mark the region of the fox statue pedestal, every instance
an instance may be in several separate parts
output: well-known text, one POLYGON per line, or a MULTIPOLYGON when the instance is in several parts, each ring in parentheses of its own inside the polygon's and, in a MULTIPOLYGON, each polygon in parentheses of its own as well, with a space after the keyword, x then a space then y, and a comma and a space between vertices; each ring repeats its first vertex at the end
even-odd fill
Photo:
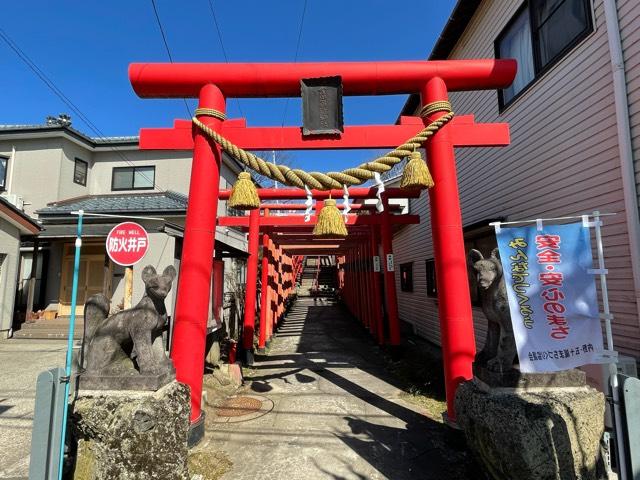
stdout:
POLYGON ((190 398, 188 386, 173 381, 155 392, 115 391, 82 391, 75 402, 72 416, 73 430, 77 443, 77 452, 73 480, 152 480, 188 480, 187 459, 187 439, 189 426, 190 398))
POLYGON ((606 478, 604 461, 601 452, 601 442, 604 431, 604 419, 605 399, 602 393, 586 385, 584 372, 572 370, 555 374, 526 374, 512 371, 500 378, 498 373, 476 368, 474 379, 460 384, 456 393, 455 405, 458 425, 463 429, 468 446, 494 480, 563 480, 567 479, 598 480, 606 478))
POLYGON ((102 294, 91 296, 85 304, 85 326, 84 347, 79 367, 78 392, 73 408, 72 420, 77 448, 74 476, 75 480, 132 479, 146 480, 151 479, 188 480, 187 449, 190 409, 190 395, 188 387, 175 381, 175 372, 172 362, 166 355, 162 341, 162 333, 167 324, 167 313, 164 302, 176 275, 175 269, 169 266, 159 275, 151 265, 143 268, 142 277, 145 284, 145 294, 135 307, 109 316, 110 301, 102 294))
POLYGON ((599 449, 604 430, 605 395, 586 385, 586 374, 576 369, 554 373, 522 373, 514 364, 517 352, 499 251, 496 247, 486 259, 479 250, 471 250, 468 255, 469 267, 479 286, 483 312, 488 321, 486 341, 483 348, 476 356, 473 368, 474 380, 461 383, 456 392, 455 407, 458 424, 464 431, 468 445, 494 480, 562 480, 569 479, 594 480, 604 478, 604 462, 599 449))

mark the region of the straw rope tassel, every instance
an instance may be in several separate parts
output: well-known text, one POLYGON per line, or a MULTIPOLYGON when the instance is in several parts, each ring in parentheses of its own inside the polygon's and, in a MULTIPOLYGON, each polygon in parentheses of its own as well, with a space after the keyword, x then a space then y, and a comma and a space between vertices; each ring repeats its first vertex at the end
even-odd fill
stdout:
POLYGON ((327 237, 346 237, 348 234, 344 221, 336 205, 336 200, 332 199, 326 199, 324 205, 318 216, 317 222, 312 233, 316 236, 327 237))
POLYGON ((422 158, 420 152, 415 151, 411 153, 409 161, 406 164, 403 173, 400 185, 400 188, 408 188, 410 189, 417 188, 421 189, 434 187, 434 183, 426 162, 422 158))
POLYGON ((237 180, 233 187, 228 203, 229 207, 244 210, 251 210, 259 208, 260 204, 260 200, 255 186, 251 178, 250 172, 240 172, 237 180))

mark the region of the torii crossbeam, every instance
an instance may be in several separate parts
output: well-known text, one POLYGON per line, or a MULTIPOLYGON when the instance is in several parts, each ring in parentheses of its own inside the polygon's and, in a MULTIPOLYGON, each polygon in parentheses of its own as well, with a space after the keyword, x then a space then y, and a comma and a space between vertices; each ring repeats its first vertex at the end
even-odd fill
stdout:
MULTIPOLYGON (((512 82, 516 72, 516 62, 512 60, 484 60, 260 64, 131 64, 129 71, 130 82, 140 97, 199 97, 199 108, 225 113, 227 98, 268 97, 299 97, 301 79, 334 76, 341 76, 344 95, 420 94, 423 107, 448 99, 448 91, 506 88, 512 82)), ((462 117, 446 125, 425 144, 428 162, 436 186, 430 190, 431 222, 438 287, 439 311, 449 420, 455 420, 454 399, 456 387, 461 381, 471 378, 475 344, 464 247, 454 151, 454 147, 504 146, 509 144, 508 126, 504 124, 476 124, 471 117, 462 117)), ((184 122, 177 122, 173 129, 142 129, 140 136, 141 149, 194 149, 193 161, 175 317, 174 337, 171 355, 175 365, 178 380, 191 385, 191 418, 193 432, 201 432, 203 423, 200 404, 216 216, 219 194, 220 147, 210 142, 203 132, 184 122)), ((300 128, 247 127, 244 120, 222 122, 220 118, 203 113, 197 115, 200 121, 214 131, 230 137, 238 147, 246 149, 298 149, 393 148, 420 129, 444 115, 441 110, 426 115, 421 119, 402 119, 399 125, 346 127, 344 134, 310 139, 303 136, 300 128)))

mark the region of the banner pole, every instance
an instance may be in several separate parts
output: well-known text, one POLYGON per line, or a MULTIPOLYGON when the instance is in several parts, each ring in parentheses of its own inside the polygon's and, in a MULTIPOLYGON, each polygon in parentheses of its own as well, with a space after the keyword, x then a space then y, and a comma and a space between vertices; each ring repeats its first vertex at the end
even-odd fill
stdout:
MULTIPOLYGON (((622 427, 622 416, 620 406, 619 391, 617 371, 617 363, 614 356, 608 364, 609 372, 609 385, 613 402, 613 415, 615 431, 615 442, 618 459, 618 468, 620 476, 620 480, 628 480, 627 472, 626 455, 624 441, 624 435, 622 427)), ((607 340, 607 350, 613 354, 614 349, 611 322, 612 317, 610 311, 602 240, 601 229, 600 212, 594 210, 593 214, 595 233, 598 256, 598 264, 602 297, 604 313, 606 338, 607 340)))
POLYGON ((80 259, 82 229, 83 223, 83 209, 77 212, 78 217, 77 226, 77 236, 75 242, 74 273, 72 282, 71 305, 71 312, 70 321, 68 329, 68 337, 65 368, 65 376, 61 378, 65 385, 64 406, 63 411, 59 467, 58 474, 58 480, 62 479, 64 464, 64 454, 66 441, 66 430, 69 404, 68 406, 71 371, 73 343, 75 324, 78 283, 80 259))

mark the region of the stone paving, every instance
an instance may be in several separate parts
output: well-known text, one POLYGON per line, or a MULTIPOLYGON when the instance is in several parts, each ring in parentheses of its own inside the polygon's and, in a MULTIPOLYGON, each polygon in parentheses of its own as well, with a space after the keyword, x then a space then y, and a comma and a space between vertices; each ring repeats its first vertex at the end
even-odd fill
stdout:
POLYGON ((293 308, 271 344, 267 355, 258 357, 244 390, 270 398, 274 406, 271 412, 250 420, 219 424, 209 430, 206 441, 214 448, 223 450, 235 464, 222 478, 227 479, 304 480, 321 479, 448 479, 468 478, 463 471, 468 461, 465 451, 453 451, 446 442, 448 428, 422 414, 419 408, 399 399, 401 391, 383 367, 378 350, 355 322, 329 300, 301 298, 293 308))
POLYGON ((42 371, 57 366, 64 367, 66 347, 66 340, 10 340, 0 340, 0 479, 27 479, 28 471, 36 381, 38 374, 42 371))

